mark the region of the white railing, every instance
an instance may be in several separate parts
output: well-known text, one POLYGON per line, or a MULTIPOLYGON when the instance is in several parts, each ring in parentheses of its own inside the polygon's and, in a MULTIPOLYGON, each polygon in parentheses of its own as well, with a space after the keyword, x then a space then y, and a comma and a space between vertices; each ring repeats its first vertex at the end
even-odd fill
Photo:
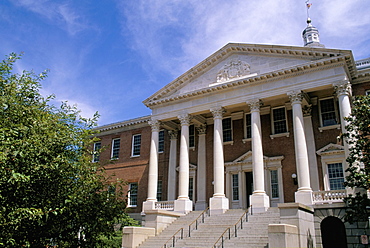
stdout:
POLYGON ((343 199, 348 196, 347 195, 346 190, 334 190, 330 191, 314 191, 313 194, 313 202, 316 203, 326 203, 339 202, 343 202, 343 199))
POLYGON ((155 203, 155 209, 164 210, 168 210, 173 211, 174 209, 174 201, 159 201, 155 203))

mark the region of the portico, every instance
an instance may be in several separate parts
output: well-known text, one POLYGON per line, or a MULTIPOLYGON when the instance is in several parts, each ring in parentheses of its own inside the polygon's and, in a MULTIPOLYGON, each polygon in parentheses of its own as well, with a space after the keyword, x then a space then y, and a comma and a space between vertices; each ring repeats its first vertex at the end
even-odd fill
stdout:
MULTIPOLYGON (((314 128, 305 114, 304 110, 313 104, 317 104, 317 95, 337 91, 340 84, 346 82, 345 58, 350 55, 343 51, 343 55, 331 56, 332 52, 326 48, 314 53, 308 48, 241 44, 229 44, 224 47, 144 101, 147 106, 152 109, 152 133, 150 154, 148 196, 143 205, 143 211, 155 209, 156 181, 155 172, 158 168, 158 149, 158 125, 170 132, 171 144, 168 166, 168 200, 174 200, 174 212, 186 213, 194 209, 203 209, 208 205, 212 214, 221 214, 233 205, 231 190, 234 186, 239 189, 240 207, 246 207, 245 183, 245 172, 251 172, 253 176, 253 191, 248 202, 257 211, 265 211, 272 204, 272 184, 279 185, 280 194, 279 201, 284 201, 283 188, 291 175, 283 176, 282 169, 298 175, 298 185, 294 201, 308 205, 313 205, 311 182, 319 176, 315 165, 316 157, 313 138, 314 128), (225 118, 230 118, 232 127, 233 121, 243 123, 241 128, 233 132, 244 133, 241 144, 224 140, 225 130, 222 123, 225 118), (289 143, 292 137, 292 148, 296 159, 285 162, 282 149, 265 148, 264 144, 270 140, 274 142, 279 139, 289 143), (195 126, 197 136, 196 151, 196 161, 189 161, 189 128, 191 124, 195 126), (230 163, 249 151, 251 167, 242 169, 230 170, 230 163), (189 163, 196 164, 196 192, 193 201, 189 199, 189 163), (273 160, 278 162, 268 169, 266 163, 273 160), (207 192, 207 182, 213 185, 213 192, 207 192), (241 146, 245 146, 245 152, 239 152, 241 146), (250 127, 250 138, 245 132, 250 127), (251 123, 246 124, 247 114, 251 123), (232 184, 233 180, 238 183, 237 187, 232 184), (331 76, 322 77, 323 72, 331 76), (176 175, 176 168, 178 168, 178 181, 176 175), (232 157, 231 153, 240 154, 232 157)), ((344 126, 343 117, 348 115, 350 108, 347 93, 338 93, 341 122, 344 126)))

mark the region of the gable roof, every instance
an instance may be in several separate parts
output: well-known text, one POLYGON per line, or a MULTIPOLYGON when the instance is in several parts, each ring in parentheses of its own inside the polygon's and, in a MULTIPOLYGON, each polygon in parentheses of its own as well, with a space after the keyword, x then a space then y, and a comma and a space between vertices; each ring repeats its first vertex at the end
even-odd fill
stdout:
POLYGON ((193 96, 201 95, 226 89, 232 87, 268 79, 279 78, 298 73, 304 73, 305 71, 330 66, 341 64, 346 66, 348 74, 352 77, 356 75, 356 68, 351 50, 343 50, 320 48, 267 45, 249 44, 233 43, 229 43, 219 50, 168 84, 142 102, 148 107, 152 107, 156 105, 173 101, 193 96), (181 94, 172 94, 185 85, 214 67, 218 63, 233 54, 238 54, 240 53, 248 55, 302 59, 311 61, 292 67, 266 73, 246 78, 241 78, 205 88, 192 91, 181 94))

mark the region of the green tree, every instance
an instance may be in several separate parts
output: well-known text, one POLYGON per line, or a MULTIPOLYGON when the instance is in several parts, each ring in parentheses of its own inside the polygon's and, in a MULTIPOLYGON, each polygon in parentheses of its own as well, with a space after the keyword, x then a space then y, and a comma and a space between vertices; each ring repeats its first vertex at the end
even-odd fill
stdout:
POLYGON ((12 54, 0 63, 0 198, 0 247, 104 247, 103 240, 114 235, 115 224, 131 220, 124 214, 125 200, 119 196, 123 196, 121 182, 110 183, 103 170, 95 163, 91 163, 91 147, 93 131, 97 118, 97 113, 90 119, 81 118, 79 110, 75 107, 62 103, 60 107, 53 106, 50 102, 53 96, 45 98, 40 94, 41 82, 46 76, 46 72, 37 75, 33 72, 24 71, 20 74, 13 73, 13 66, 20 56, 12 54), (109 186, 115 189, 117 193, 107 190, 109 186))
POLYGON ((370 188, 370 107, 370 96, 358 96, 354 98, 352 113, 346 120, 350 123, 346 126, 347 132, 343 135, 350 147, 350 153, 346 160, 349 166, 347 170, 349 174, 346 178, 345 185, 352 188, 360 189, 355 195, 351 195, 344 200, 349 208, 346 212, 345 220, 351 222, 360 221, 367 221, 369 216, 370 216, 368 210, 370 206, 370 201, 368 198, 367 192, 370 188))

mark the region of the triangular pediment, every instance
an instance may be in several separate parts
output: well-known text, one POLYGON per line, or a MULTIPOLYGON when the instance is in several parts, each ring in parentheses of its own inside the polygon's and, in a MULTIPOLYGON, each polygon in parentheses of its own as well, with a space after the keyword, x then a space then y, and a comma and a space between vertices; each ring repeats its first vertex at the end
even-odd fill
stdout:
POLYGON ((344 153, 344 146, 332 143, 330 143, 317 151, 316 153, 321 156, 322 155, 335 154, 340 153, 344 153))
MULTIPOLYGON (((230 162, 225 163, 225 166, 228 166, 238 164, 252 164, 252 151, 250 150, 234 160, 230 162)), ((273 157, 263 156, 264 164, 273 163, 277 161, 281 162, 284 158, 284 156, 275 156, 273 157)))
POLYGON ((225 46, 185 73, 167 85, 144 101, 144 104, 150 107, 157 104, 173 101, 180 100, 187 97, 195 97, 203 94, 236 86, 243 84, 272 78, 285 76, 290 73, 301 72, 341 61, 341 63, 353 59, 350 51, 319 48, 316 49, 304 47, 278 46, 266 45, 244 44, 230 43, 225 46))

